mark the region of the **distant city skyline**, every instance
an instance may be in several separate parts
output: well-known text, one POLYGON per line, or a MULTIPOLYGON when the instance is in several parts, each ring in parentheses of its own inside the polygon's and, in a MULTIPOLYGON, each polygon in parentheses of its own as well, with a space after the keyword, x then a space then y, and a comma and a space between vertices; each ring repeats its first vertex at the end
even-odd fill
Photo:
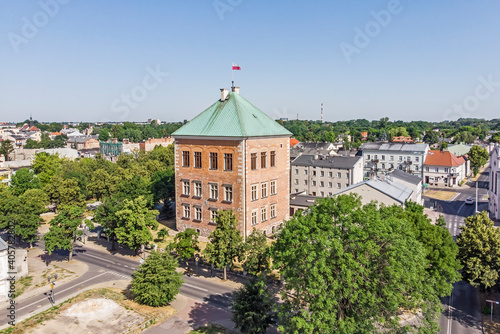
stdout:
POLYGON ((500 51, 500 3, 490 0, 478 3, 445 1, 428 3, 406 0, 372 1, 368 3, 319 1, 309 2, 218 0, 197 3, 152 1, 148 2, 42 0, 33 2, 3 2, 0 17, 0 122, 20 122, 32 116, 40 122, 104 122, 145 121, 151 118, 169 122, 190 120, 220 98, 220 88, 230 88, 232 78, 231 65, 237 63, 242 71, 234 71, 235 86, 241 86, 241 95, 271 117, 295 119, 320 120, 322 102, 325 122, 358 119, 377 120, 383 117, 406 121, 416 120, 435 121, 477 118, 491 119, 500 117, 500 69, 498 62, 500 51))

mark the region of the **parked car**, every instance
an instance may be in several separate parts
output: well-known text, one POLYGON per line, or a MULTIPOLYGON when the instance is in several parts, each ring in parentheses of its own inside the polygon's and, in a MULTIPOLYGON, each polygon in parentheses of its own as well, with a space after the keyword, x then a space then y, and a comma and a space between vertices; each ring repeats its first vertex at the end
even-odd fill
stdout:
POLYGON ((468 197, 465 202, 465 204, 470 205, 472 205, 474 202, 472 198, 470 197, 468 197))

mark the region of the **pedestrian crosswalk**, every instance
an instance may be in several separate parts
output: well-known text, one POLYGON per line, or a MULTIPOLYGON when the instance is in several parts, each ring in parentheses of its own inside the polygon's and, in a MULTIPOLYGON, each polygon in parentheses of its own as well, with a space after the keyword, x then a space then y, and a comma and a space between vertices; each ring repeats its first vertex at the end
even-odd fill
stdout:
POLYGON ((124 274, 116 272, 111 270, 107 270, 106 272, 112 275, 119 277, 123 279, 131 279, 131 276, 129 275, 124 274))

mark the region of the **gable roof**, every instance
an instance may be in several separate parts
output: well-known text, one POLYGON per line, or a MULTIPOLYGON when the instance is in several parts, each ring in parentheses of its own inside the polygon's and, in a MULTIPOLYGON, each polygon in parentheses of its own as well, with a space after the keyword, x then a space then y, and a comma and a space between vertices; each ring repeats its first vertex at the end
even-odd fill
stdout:
POLYGON ((290 136, 293 134, 245 99, 235 92, 230 92, 225 100, 218 100, 211 106, 174 132, 171 136, 198 136, 221 137, 247 137, 270 136, 290 136))
POLYGON ((301 142, 295 138, 290 138, 290 147, 294 147, 293 146, 298 144, 301 142))
POLYGON ((456 156, 462 156, 468 154, 468 153, 472 147, 472 146, 461 143, 462 144, 452 145, 448 145, 447 150, 456 156))
POLYGON ((398 179, 416 185, 420 184, 423 180, 419 177, 410 173, 397 169, 395 169, 389 174, 388 175, 393 177, 393 179, 398 179))
POLYGON ((427 155, 424 165, 439 166, 445 166, 450 167, 459 166, 466 162, 463 157, 457 157, 448 151, 430 150, 427 155))
POLYGON ((361 186, 366 185, 392 198, 398 202, 404 205, 407 200, 409 199, 413 192, 413 190, 402 185, 396 182, 385 179, 386 180, 374 179, 369 179, 361 182, 350 186, 334 194, 336 196, 341 194, 347 191, 349 191, 361 186))

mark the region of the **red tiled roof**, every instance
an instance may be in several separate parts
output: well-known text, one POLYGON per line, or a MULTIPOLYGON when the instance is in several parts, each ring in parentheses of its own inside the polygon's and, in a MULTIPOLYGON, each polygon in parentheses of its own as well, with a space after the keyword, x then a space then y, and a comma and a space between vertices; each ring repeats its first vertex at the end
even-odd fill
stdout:
POLYGON ((454 166, 459 166, 466 162, 463 157, 457 157, 448 151, 430 150, 425 160, 424 165, 441 166, 453 167, 454 166))
POLYGON ((30 131, 40 131, 40 129, 36 128, 38 127, 32 126, 27 130, 30 131))
POLYGON ((62 135, 62 133, 60 132, 51 132, 50 135, 55 136, 62 135))
POLYGON ((292 147, 301 142, 295 138, 290 138, 290 147, 292 147))

